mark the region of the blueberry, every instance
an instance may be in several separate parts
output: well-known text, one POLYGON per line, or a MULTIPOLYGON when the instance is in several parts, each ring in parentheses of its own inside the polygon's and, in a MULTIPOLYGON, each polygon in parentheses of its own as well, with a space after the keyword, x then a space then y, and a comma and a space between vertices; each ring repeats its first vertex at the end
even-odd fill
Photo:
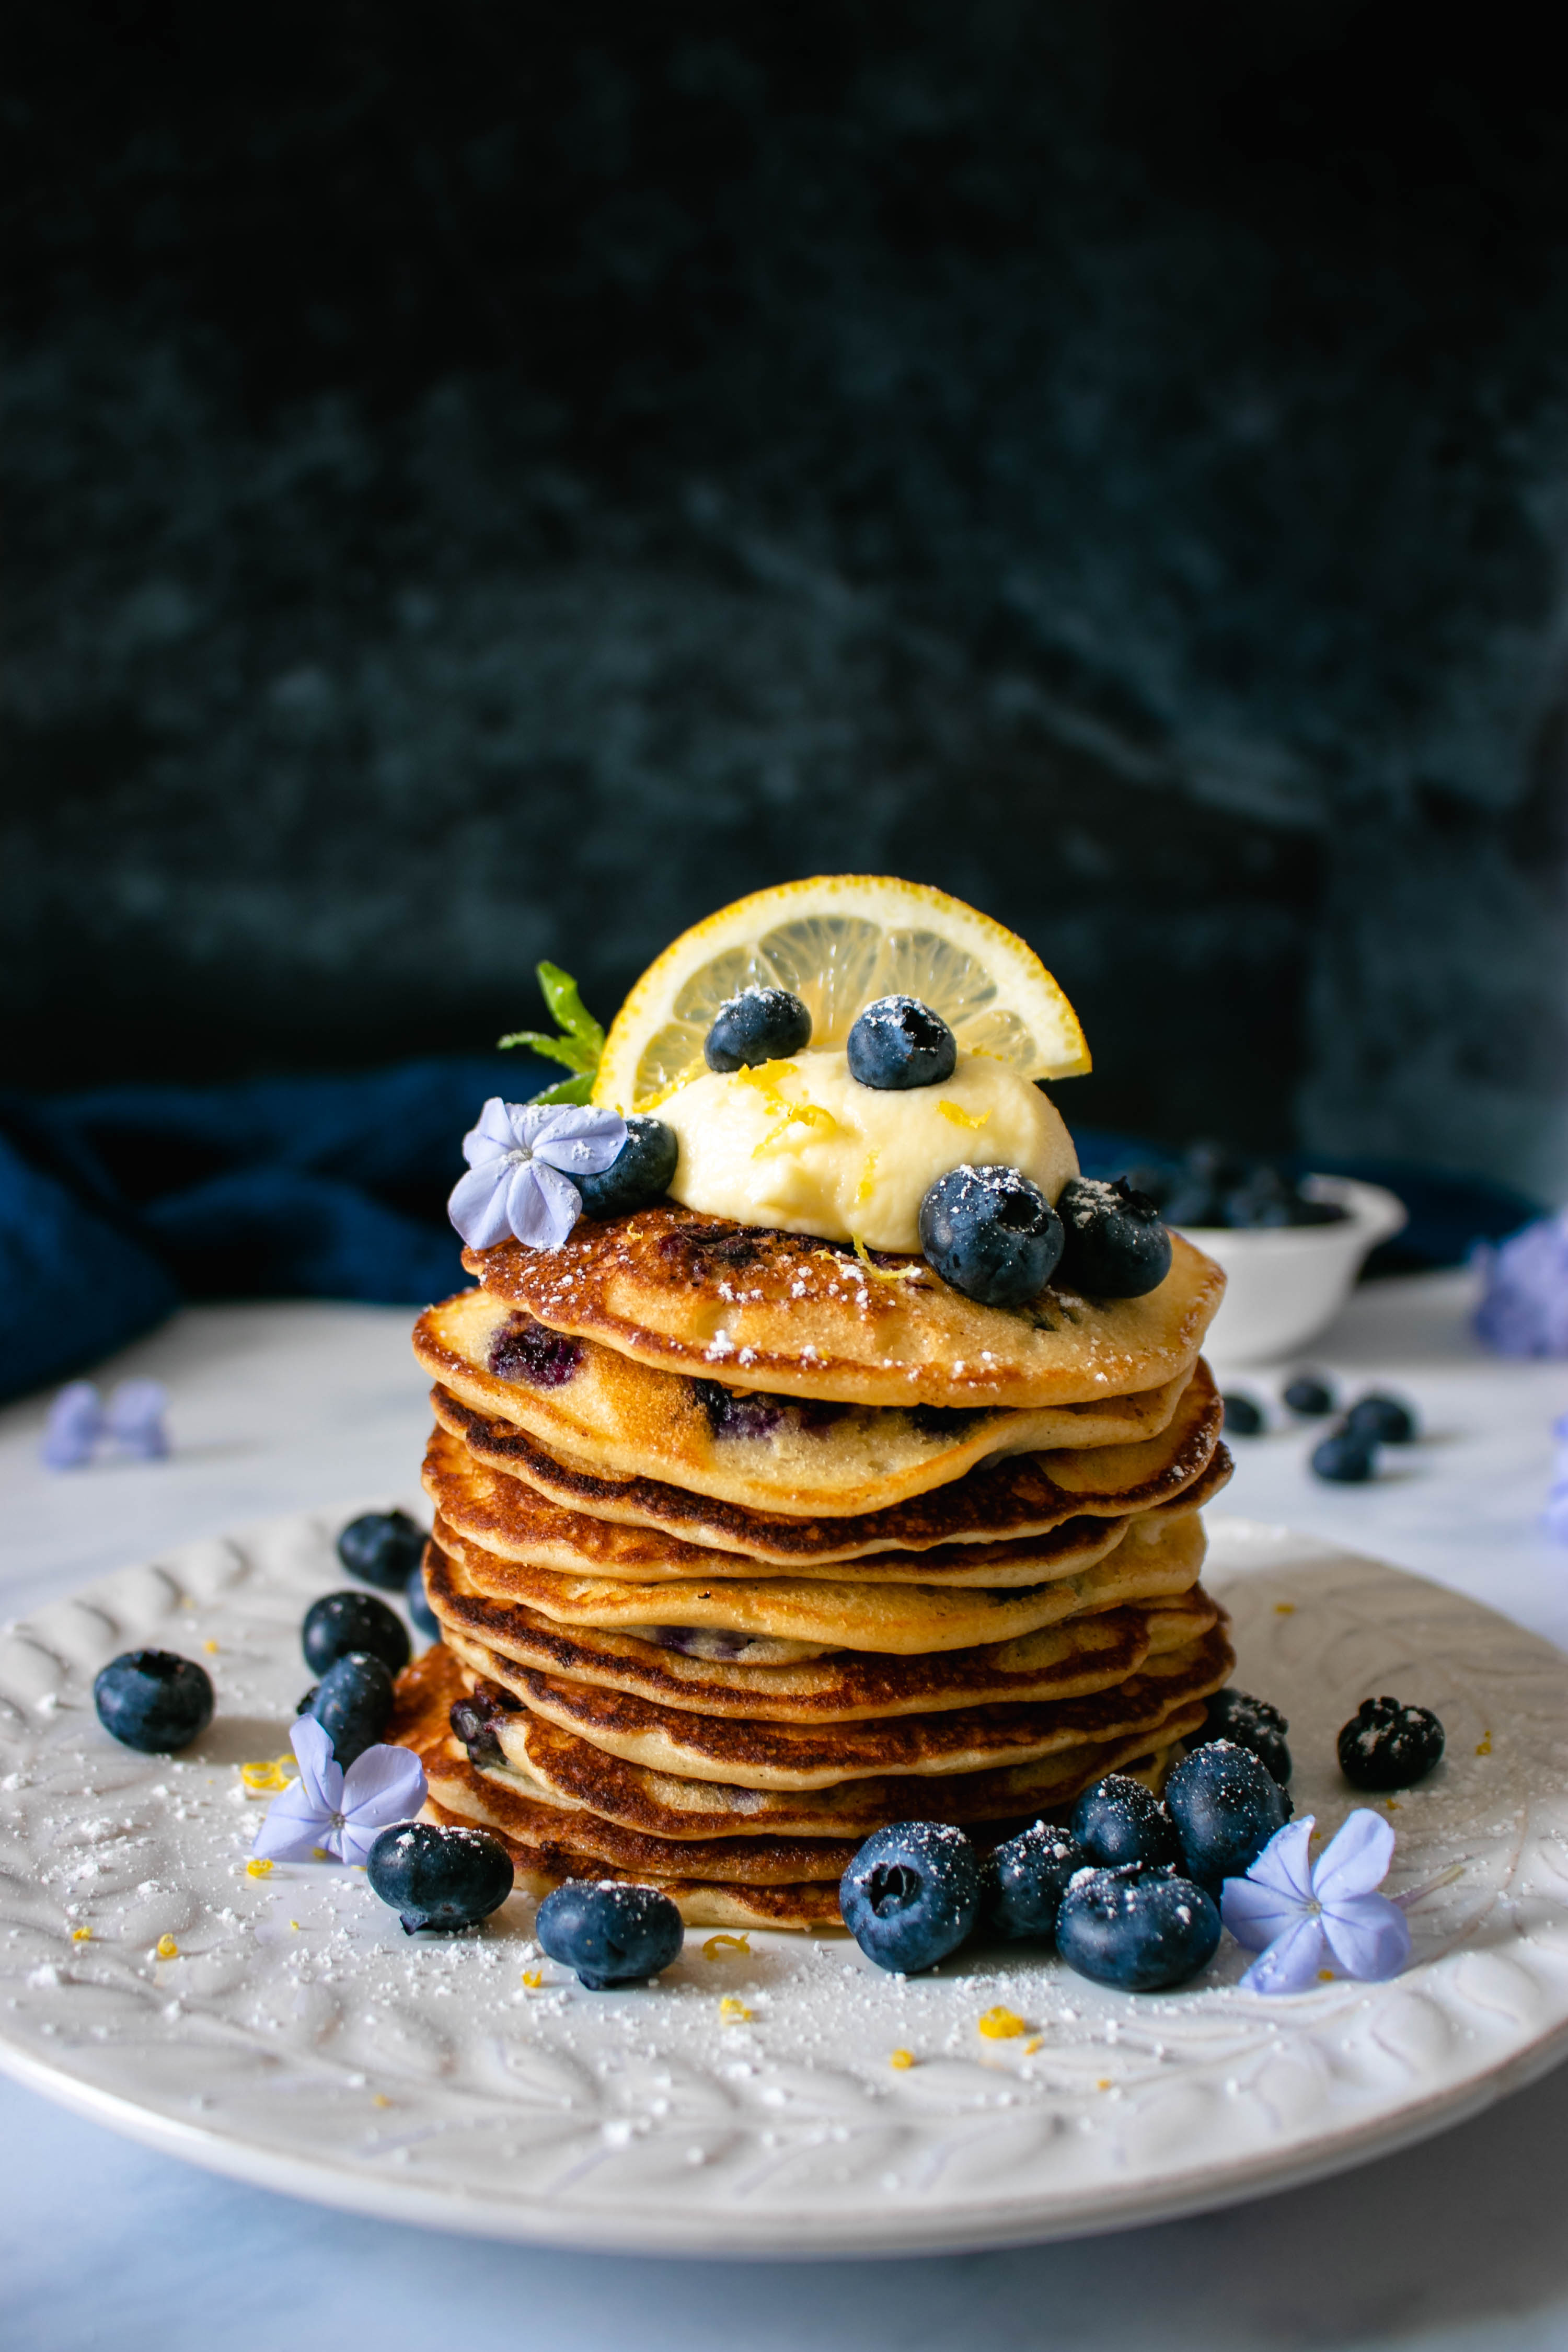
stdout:
POLYGON ((311 1714, 331 1738, 336 1761, 346 1769, 362 1752, 380 1740, 393 1714, 394 1679, 381 1658, 365 1653, 352 1652, 339 1658, 325 1671, 303 1711, 311 1714))
POLYGON ((627 1139, 608 1168, 600 1173, 572 1177, 581 1196, 584 1213, 596 1219, 605 1219, 647 1207, 665 1195, 674 1175, 679 1154, 679 1139, 673 1129, 649 1115, 635 1114, 626 1118, 627 1139))
POLYGON ((405 1933, 426 1929, 454 1930, 475 1924, 497 1909, 513 1890, 513 1864, 501 1843, 479 1829, 415 1822, 384 1829, 373 1844, 365 1867, 370 1886, 382 1901, 398 1912, 405 1933))
POLYGON ((1265 1419, 1262 1410, 1252 1399, 1242 1393, 1237 1392, 1223 1395, 1224 1427, 1226 1433, 1246 1438, 1261 1434, 1265 1426, 1265 1419))
POLYGON ((1079 1798, 1071 1818, 1071 1828, 1090 1864, 1109 1868, 1131 1864, 1151 1866, 1181 1862, 1182 1849, 1172 1817, 1156 1797, 1140 1781, 1125 1774, 1111 1773, 1079 1798))
POLYGON ((521 1701, 493 1685, 473 1690, 452 1703, 447 1718, 452 1734, 467 1747, 470 1763, 481 1768, 504 1763, 506 1759, 494 1727, 506 1714, 521 1711, 521 1701))
POLYGON ((1218 1739, 1198 1747, 1170 1774, 1164 1797, 1179 1833, 1187 1870, 1201 1884, 1217 1885, 1226 1876, 1243 1876, 1270 1839, 1290 1816, 1292 1809, 1289 1797, 1256 1754, 1230 1739, 1218 1739))
POLYGON ((1310 1454, 1310 1467, 1317 1476, 1331 1483, 1362 1483, 1373 1477, 1374 1467, 1374 1445, 1369 1437, 1342 1427, 1322 1439, 1310 1454))
POLYGON ((1056 1205, 1064 1230, 1061 1281, 1089 1297, 1131 1297, 1146 1294, 1163 1282, 1172 1263, 1171 1237, 1153 1202, 1121 1179, 1111 1183, 1076 1176, 1065 1185, 1056 1205))
POLYGON ((680 1955, 684 1927, 675 1902, 656 1888, 614 1882, 570 1880, 549 1895, 539 1906, 535 1933, 546 1955, 576 1971, 580 1983, 592 1991, 643 1981, 665 1969, 680 1955))
POLYGON ((187 1746, 211 1722, 215 1701, 211 1678, 201 1665, 163 1650, 142 1649, 121 1654, 98 1672, 93 1687, 96 1709, 102 1727, 122 1744, 144 1753, 169 1753, 187 1746))
POLYGON ((384 1602, 369 1594, 344 1591, 322 1596, 308 1610, 300 1630, 306 1664, 320 1676, 339 1658, 352 1652, 369 1653, 381 1660, 393 1675, 406 1666, 412 1652, 407 1631, 401 1619, 384 1602))
POLYGON ((812 1032, 811 1015, 799 998, 781 987, 749 988, 721 1005, 708 1032, 704 1046, 705 1062, 711 1070, 728 1072, 799 1053, 809 1044, 812 1032))
POLYGON ((1061 1223, 1043 1192, 1016 1169, 1002 1165, 963 1166, 941 1176, 927 1191, 921 1205, 919 1227, 922 1247, 934 1270, 953 1288, 983 1304, 1004 1307, 1020 1306, 1037 1297, 1056 1268, 1064 1246, 1061 1223))
POLYGON ((1344 1725, 1338 1735, 1338 1756, 1342 1773, 1357 1787, 1373 1792, 1412 1786, 1433 1769, 1444 1754, 1445 1734, 1439 1719, 1427 1708, 1405 1705, 1386 1696, 1363 1701, 1356 1716, 1344 1725))
POLYGON ((1282 1787, 1289 1781, 1293 1765, 1284 1736, 1289 1727, 1286 1717, 1271 1704, 1235 1688, 1225 1688, 1210 1696, 1201 1741, 1227 1740, 1252 1751, 1282 1787))
POLYGON ((946 1022, 918 999, 905 994, 890 994, 868 1003, 853 1024, 846 1045, 849 1071, 858 1083, 876 1090, 906 1090, 927 1087, 951 1078, 956 1066, 957 1044, 946 1022))
POLYGON ((1321 1418, 1332 1412, 1335 1407, 1334 1392, 1331 1385, 1317 1375, 1304 1373, 1295 1376, 1282 1391, 1282 1401, 1291 1412, 1306 1418, 1321 1418))
POLYGON ((1417 1423, 1413 1410, 1397 1399, 1383 1393, 1371 1393, 1357 1401, 1351 1408, 1344 1423, 1348 1432, 1376 1444, 1404 1444, 1414 1441, 1417 1433, 1417 1423))
POLYGON ((1089 1863, 1084 1850, 1070 1833, 1056 1825, 1040 1822, 997 1847, 983 1865, 982 1923, 1005 1938, 1052 1941, 1058 1916, 1069 1879, 1089 1863))
POLYGON ((348 1524, 338 1536, 336 1548, 339 1559, 347 1571, 365 1583, 391 1591, 401 1591, 422 1558, 426 1535, 415 1520, 399 1508, 389 1512, 364 1513, 348 1524))
POLYGON ((962 1831, 946 1823, 916 1821, 883 1827, 863 1843, 842 1877, 839 1899, 844 1919, 863 1952, 879 1966, 889 1970, 915 1971, 932 1966, 958 1948, 974 1926, 983 1890, 978 1853, 962 1831))
POLYGON ((426 1591, 422 1565, 416 1565, 409 1574, 405 1588, 405 1604, 416 1631, 431 1643, 438 1643, 444 1638, 441 1624, 430 1606, 426 1591))
POLYGON ((563 1385, 576 1376, 584 1359, 584 1346, 581 1339, 554 1330, 521 1312, 510 1316, 491 1338, 487 1359, 489 1369, 500 1378, 514 1382, 524 1381, 538 1388, 550 1389, 563 1385))
POLYGON ((1129 1868, 1085 1873, 1068 1890, 1058 1919, 1057 1940, 1061 1958, 1077 1972, 1104 1985, 1127 1991, 1164 1991, 1187 1980, 1210 1961, 1219 1942, 1221 1921, 1213 1899, 1201 1886, 1170 1870, 1145 1872, 1129 1868))

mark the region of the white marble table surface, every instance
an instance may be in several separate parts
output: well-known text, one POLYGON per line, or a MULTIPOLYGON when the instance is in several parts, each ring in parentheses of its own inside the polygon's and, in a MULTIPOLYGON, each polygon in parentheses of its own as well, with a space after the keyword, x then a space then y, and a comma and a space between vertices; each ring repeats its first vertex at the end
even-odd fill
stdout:
MULTIPOLYGON (((1035 2251, 889 2263, 698 2264, 553 2255, 364 2221, 216 2179, 119 2139, 0 2078, 0 2351, 337 2352, 356 2345, 468 2352, 480 2342, 578 2352, 1026 2352, 1068 2345, 1077 2352, 1523 2352, 1568 2345, 1568 2069, 1424 2147, 1323 2184, 1195 2221, 1035 2251)), ((416 1467, 427 1416, 401 1311, 289 1304, 191 1310, 104 1369, 104 1378, 152 1374, 171 1388, 174 1458, 50 1477, 36 1463, 41 1402, 0 1411, 0 1616, 7 1617, 160 1548, 296 1507, 417 1499, 416 1467)), ((1394 1384, 1416 1402, 1428 1433, 1418 1449, 1391 1454, 1373 1487, 1330 1489, 1309 1475, 1305 1428, 1236 1445, 1238 1475, 1222 1507, 1315 1532, 1441 1579, 1568 1645, 1568 1552, 1540 1531, 1555 1416, 1568 1411, 1568 1365, 1504 1366, 1483 1358, 1465 1335, 1466 1276, 1373 1285, 1360 1292, 1315 1359, 1352 1388, 1394 1384)), ((1271 1379, 1239 1373, 1232 1382, 1267 1398, 1271 1379)))

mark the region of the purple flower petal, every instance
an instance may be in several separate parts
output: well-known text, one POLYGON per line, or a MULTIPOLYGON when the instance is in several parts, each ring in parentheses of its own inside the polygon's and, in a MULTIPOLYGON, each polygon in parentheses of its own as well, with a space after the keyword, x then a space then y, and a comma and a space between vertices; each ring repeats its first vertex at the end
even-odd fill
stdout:
POLYGON ((500 1097, 486 1100, 474 1128, 464 1136, 462 1147, 465 1158, 470 1168, 476 1168, 508 1153, 515 1148, 521 1139, 513 1131, 510 1109, 500 1097))
POLYGON ((1352 1897, 1364 1895, 1382 1884, 1391 1864, 1394 1847, 1394 1832, 1384 1817, 1364 1807, 1352 1811, 1321 1855, 1311 1876, 1311 1892, 1325 1908, 1352 1897))
POLYGON ((1389 1898, 1371 1893, 1344 1896, 1323 1907, 1322 1929, 1339 1964, 1348 1975, 1368 1981, 1382 1980, 1398 1974, 1410 1960, 1411 1933, 1404 1914, 1389 1898))
POLYGON ((1516 1358, 1568 1356, 1568 1211, 1532 1223, 1497 1247, 1482 1245, 1473 1256, 1483 1276, 1483 1296, 1473 1318, 1477 1333, 1494 1351, 1516 1358))
POLYGON ((529 1139, 535 1157, 568 1175, 601 1172, 611 1165, 625 1145, 627 1130, 624 1118, 617 1113, 593 1106, 529 1107, 529 1116, 538 1116, 539 1123, 529 1139))
POLYGON ((410 1749, 384 1743, 365 1750, 349 1769, 344 1783, 342 1853, 344 1863, 363 1864, 383 1829, 415 1819, 425 1802, 427 1783, 422 1765, 410 1749))
POLYGON ((1244 1948, 1259 1951, 1277 1940, 1311 1911, 1293 1895, 1283 1895, 1275 1887, 1256 1885, 1249 1878, 1226 1880, 1222 1892, 1221 1911, 1223 1924, 1244 1948))
POLYGON ((60 1390, 51 1403, 38 1457, 46 1467, 58 1472, 78 1467, 89 1461, 102 1428, 102 1412, 97 1390, 91 1382, 81 1381, 69 1383, 60 1390))
POLYGON ((1267 1994, 1287 1994, 1307 1990, 1318 1980, 1326 1950, 1322 1923, 1315 1915, 1302 1916, 1260 1954, 1240 1979, 1242 1989, 1267 1994))
POLYGON ((330 1735, 314 1717, 307 1715, 296 1717, 290 1730, 290 1744, 300 1767, 300 1784, 305 1790, 313 1808, 330 1819, 342 1810, 343 1773, 335 1758, 330 1735))
POLYGON ((527 1245, 555 1250, 567 1239, 581 1213, 581 1196, 566 1178, 546 1163, 534 1159, 518 1166, 507 1191, 507 1212, 511 1232, 527 1245))
POLYGON ((1310 1904, 1313 1898, 1309 1842, 1316 1822, 1314 1816, 1299 1816, 1275 1832, 1241 1881, 1226 1881, 1226 1889, 1234 1883, 1268 1890, 1288 1906, 1298 1909, 1310 1904))
POLYGON ((315 1787, 307 1785, 304 1773, 271 1801, 252 1848, 253 1857, 286 1861, 312 1860, 317 1848, 330 1850, 333 1811, 320 1802, 315 1787))
POLYGON ((146 1379, 120 1382, 110 1396, 105 1416, 105 1427, 124 1452, 145 1460, 167 1457, 171 1444, 163 1421, 169 1396, 163 1383, 146 1379))
POLYGON ((447 1206, 449 1219, 468 1246, 476 1250, 489 1249, 508 1237, 511 1230, 507 1213, 508 1191, 513 1172, 511 1163, 504 1158, 494 1158, 460 1178, 449 1196, 447 1206))

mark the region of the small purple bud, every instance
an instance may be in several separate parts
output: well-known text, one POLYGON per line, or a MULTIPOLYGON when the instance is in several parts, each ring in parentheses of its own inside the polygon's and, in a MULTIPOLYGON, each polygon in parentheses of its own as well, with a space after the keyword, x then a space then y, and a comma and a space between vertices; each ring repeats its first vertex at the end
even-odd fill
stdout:
POLYGON ((82 1380, 65 1385, 52 1401, 39 1456, 46 1468, 58 1472, 81 1466, 89 1461, 103 1426, 103 1413, 98 1392, 93 1383, 82 1380))
POLYGON ((167 1457, 171 1448, 163 1417, 169 1397, 162 1383, 149 1380, 132 1380, 119 1384, 111 1394, 105 1416, 105 1428, 122 1452, 137 1458, 151 1460, 167 1457))

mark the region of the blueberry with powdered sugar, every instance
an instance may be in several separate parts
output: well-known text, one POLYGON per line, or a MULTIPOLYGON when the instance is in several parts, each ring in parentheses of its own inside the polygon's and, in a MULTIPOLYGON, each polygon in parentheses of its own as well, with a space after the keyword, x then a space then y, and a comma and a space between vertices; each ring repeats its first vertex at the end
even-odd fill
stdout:
POLYGON ((663 1198, 674 1176, 679 1156, 679 1138, 668 1125, 647 1114, 634 1114, 626 1118, 626 1140, 614 1160, 602 1171, 575 1177, 584 1215, 600 1220, 637 1211, 663 1198))
POLYGON ((1166 1784, 1165 1801, 1180 1836, 1186 1871, 1201 1884, 1216 1889, 1226 1877, 1243 1875, 1293 1811, 1289 1797, 1255 1753, 1231 1740, 1219 1738, 1198 1747, 1172 1771, 1166 1784))
POLYGON ((1444 1754, 1445 1736, 1441 1722, 1431 1710, 1384 1696, 1363 1701, 1356 1715, 1341 1728, 1336 1748, 1342 1771, 1356 1787, 1371 1791, 1386 1791, 1413 1785, 1433 1770, 1444 1754))
POLYGON ((982 1925, 1010 1940, 1054 1941, 1060 1906, 1072 1877, 1092 1864, 1076 1837, 1058 1825, 1041 1821, 995 1848, 983 1864, 982 1925))
POLYGON ((938 1178, 926 1192, 919 1213, 919 1233, 926 1258, 943 1281, 975 1302, 998 1307, 1019 1307, 1037 1297, 1056 1269, 1063 1249, 1063 1226, 1044 1192, 1017 1169, 1004 1164, 962 1165, 938 1178))
POLYGON ((1291 1779, 1292 1762, 1285 1737, 1289 1722, 1275 1706, 1232 1686, 1212 1694, 1206 1704, 1205 1722, 1196 1745, 1224 1739, 1253 1751, 1281 1787, 1291 1779))
POLYGON ((1110 1868, 1133 1864, 1152 1866, 1180 1862, 1183 1852, 1175 1825, 1166 1808, 1143 1783, 1125 1773, 1107 1775, 1079 1798, 1071 1818, 1071 1826, 1089 1862, 1110 1868))
POLYGON ((710 1070, 729 1074, 743 1066, 754 1066, 803 1051, 811 1041, 812 1019, 805 1003, 791 992, 777 986, 748 988, 721 1004, 707 1034, 703 1055, 710 1070))
POLYGON ((1156 1288, 1169 1274, 1173 1255, 1171 1238, 1154 1202, 1122 1179, 1106 1181, 1078 1176, 1066 1182, 1055 1204, 1065 1235, 1059 1276, 1060 1283, 1090 1297, 1113 1298, 1141 1297, 1156 1288))
POLYGON ((611 1881, 569 1880, 548 1895, 539 1906, 534 1931, 546 1956, 574 1969, 585 1990, 603 1990, 643 1982, 665 1969, 680 1955, 684 1932, 679 1910, 669 1897, 656 1888, 611 1881))
POLYGON ((978 1853, 961 1829, 940 1822, 908 1822, 882 1828, 864 1842, 845 1873, 840 1885, 840 1905, 845 1923, 868 1958, 885 1969, 910 1972, 931 1967, 959 1948, 973 1929, 981 1905, 982 1875, 978 1853))
POLYGON ((405 1934, 429 1930, 449 1932, 475 1925, 496 1910, 511 1893, 514 1880, 513 1864, 499 1841, 479 1829, 409 1821, 382 1832, 370 1850, 365 1871, 373 1892, 398 1914, 405 1934))
POLYGON ((406 1627, 392 1609, 372 1594, 346 1590, 320 1597, 307 1612, 301 1625, 301 1643, 306 1663, 318 1676, 325 1674, 338 1659, 350 1653, 366 1653, 381 1659, 391 1674, 400 1673, 408 1663, 412 1650, 406 1627))
POLYGON ((1076 1875, 1063 1900, 1057 1926, 1058 1951, 1071 1969, 1094 1981, 1122 1991, 1168 1990, 1188 1980, 1210 1961, 1219 1943, 1222 1923, 1215 1902, 1203 1887, 1170 1868, 1145 1872, 1135 1865, 1121 1869, 1088 1870, 1076 1875))
POLYGON ((952 1032, 940 1015, 912 995, 894 993, 879 998, 865 1007, 851 1027, 847 1043, 847 1058, 850 1073, 858 1083, 877 1091, 905 1091, 941 1083, 953 1076, 958 1053, 952 1032))

